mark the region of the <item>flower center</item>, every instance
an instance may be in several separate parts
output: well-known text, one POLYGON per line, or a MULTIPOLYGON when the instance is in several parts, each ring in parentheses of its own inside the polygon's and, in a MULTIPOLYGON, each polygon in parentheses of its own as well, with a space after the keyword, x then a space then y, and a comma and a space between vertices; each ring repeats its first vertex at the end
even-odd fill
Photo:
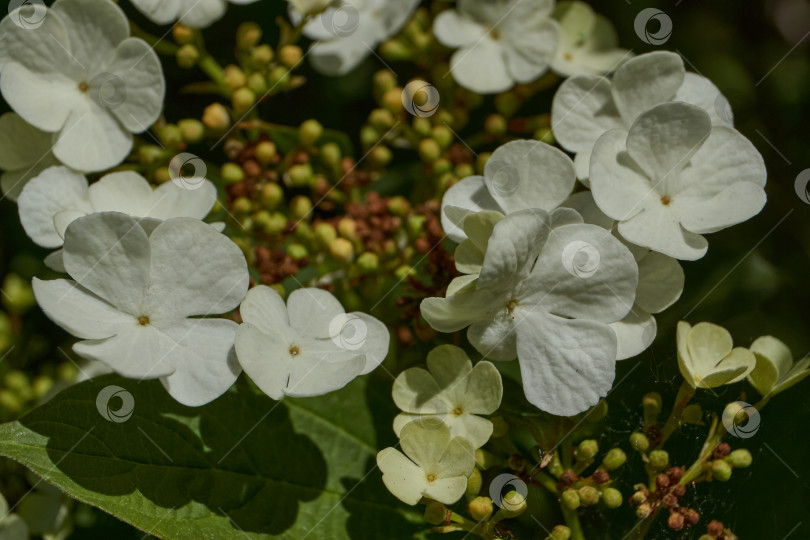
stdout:
POLYGON ((300 350, 298 346, 297 345, 293 345, 289 348, 289 352, 292 357, 296 356, 300 354, 300 350))
POLYGON ((666 206, 670 204, 671 200, 671 197, 667 195, 661 197, 661 203, 666 206))
POLYGON ((78 86, 79 90, 83 93, 87 93, 89 90, 89 85, 88 83, 83 81, 84 82, 80 82, 78 86))
POLYGON ((426 476, 427 481, 430 483, 434 482, 436 479, 436 475, 433 473, 427 473, 426 476))
POLYGON ((573 55, 570 53, 565 53, 564 55, 564 59, 569 62, 573 61, 573 55))
POLYGON ((456 406, 452 411, 453 415, 458 416, 462 415, 463 413, 463 408, 459 405, 460 406, 456 406))
POLYGON ((138 322, 141 326, 145 326, 149 324, 150 320, 149 317, 145 316, 141 316, 140 318, 139 316, 138 322))
POLYGON ((516 299, 511 299, 506 305, 507 310, 512 311, 517 307, 518 303, 516 299))

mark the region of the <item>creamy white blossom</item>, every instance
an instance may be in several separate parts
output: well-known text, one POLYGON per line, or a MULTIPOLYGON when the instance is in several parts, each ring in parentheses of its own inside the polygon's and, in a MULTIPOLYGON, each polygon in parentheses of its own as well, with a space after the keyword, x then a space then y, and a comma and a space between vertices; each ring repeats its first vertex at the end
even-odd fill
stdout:
POLYGON ((405 454, 394 448, 386 448, 377 453, 377 464, 383 475, 382 479, 389 491, 400 500, 411 505, 416 505, 423 496, 446 504, 454 503, 465 493, 468 477, 472 474, 475 463, 475 450, 468 440, 460 437, 451 437, 449 428, 443 424, 427 428, 418 422, 412 422, 404 426, 400 435, 400 445, 405 454))
POLYGON ((52 151, 59 161, 77 170, 98 171, 112 167, 124 160, 132 148, 134 134, 145 130, 159 117, 165 90, 162 69, 157 55, 145 41, 130 37, 129 21, 121 9, 110 0, 58 0, 47 11, 41 25, 35 28, 21 28, 10 19, 17 14, 11 14, 0 23, 4 53, 0 58, 0 90, 11 108, 28 123, 43 131, 56 134, 52 151))
MULTIPOLYGON (((308 55, 313 68, 324 75, 335 76, 344 75, 358 66, 380 43, 393 36, 401 29, 419 4, 419 0, 338 0, 321 13, 309 20, 304 27, 304 35, 314 41, 308 55)), ((300 23, 306 12, 299 11, 296 3, 290 2, 290 17, 295 24, 300 23)))
POLYGON ((750 350, 743 347, 733 348, 732 337, 726 329, 714 324, 706 322, 699 323, 693 327, 685 321, 679 321, 677 328, 677 345, 679 369, 686 382, 693 388, 712 388, 741 381, 754 369, 756 362, 755 356, 750 350))
POLYGON ((427 357, 427 370, 420 368, 411 368, 404 371, 396 378, 392 391, 394 402, 403 412, 394 419, 394 429, 398 436, 406 425, 415 421, 425 425, 434 426, 439 422, 449 426, 451 437, 464 437, 476 448, 483 446, 492 434, 493 427, 490 421, 477 415, 493 414, 500 405, 503 389, 500 375, 494 365, 486 361, 482 361, 473 366, 464 349, 451 345, 442 345, 431 350, 427 357))
POLYGON ((292 9, 299 14, 303 15, 314 14, 318 13, 330 6, 338 3, 337 0, 288 0, 291 8, 292 9))
POLYGON ((710 117, 703 109, 681 102, 659 104, 641 114, 628 131, 617 129, 607 132, 596 142, 591 159, 590 179, 594 200, 605 214, 619 222, 617 231, 629 242, 681 260, 695 260, 704 256, 709 244, 701 234, 712 233, 742 222, 758 214, 766 202, 764 188, 767 175, 763 159, 752 143, 734 129, 727 126, 713 126, 710 117))
POLYGON ((433 328, 442 332, 455 332, 469 326, 467 336, 474 347, 486 357, 496 360, 519 359, 525 394, 528 400, 539 408, 553 414, 569 416, 581 412, 596 403, 610 388, 614 377, 618 338, 609 325, 623 319, 633 306, 638 280, 638 269, 632 254, 621 242, 602 227, 582 223, 582 217, 571 209, 556 209, 553 214, 537 209, 514 212, 501 219, 495 212, 472 214, 464 220, 464 229, 472 245, 460 261, 473 267, 480 260, 480 273, 457 278, 449 287, 446 298, 427 298, 421 304, 422 315, 433 328), (494 222, 488 239, 485 230, 494 222))
POLYGON ((170 24, 177 21, 191 28, 206 28, 223 17, 227 10, 228 3, 243 5, 254 3, 259 0, 131 0, 133 5, 151 20, 158 24, 170 24))
POLYGON ((0 179, 0 185, 3 195, 12 200, 16 201, 26 183, 46 169, 59 164, 52 152, 52 135, 42 131, 27 123, 15 113, 7 113, 0 116, 0 168, 4 171, 0 179))
POLYGON ((71 279, 44 281, 34 278, 33 289, 38 303, 49 318, 81 340, 72 347, 79 356, 106 363, 122 376, 141 379, 159 378, 169 393, 183 405, 198 406, 216 399, 234 383, 240 372, 233 345, 238 325, 234 321, 218 318, 191 318, 229 312, 237 307, 246 294, 249 278, 244 254, 234 243, 211 227, 194 218, 173 218, 145 228, 134 218, 118 212, 101 212, 77 219, 67 228, 64 247, 64 266, 71 279))
POLYGON ((731 125, 732 121, 729 103, 712 82, 704 77, 685 71, 683 61, 679 55, 665 51, 656 51, 637 56, 627 61, 617 69, 611 78, 595 75, 578 75, 565 80, 557 91, 552 102, 551 121, 555 137, 565 149, 576 154, 575 161, 578 179, 587 182, 591 152, 598 138, 607 131, 617 128, 628 129, 640 114, 653 106, 670 101, 684 101, 700 107, 706 111, 714 125, 731 125))
POLYGON ((381 363, 387 354, 390 336, 384 324, 369 315, 362 313, 346 313, 338 300, 330 293, 321 289, 311 288, 298 289, 289 294, 287 305, 277 292, 266 286, 257 286, 250 290, 240 308, 243 323, 239 328, 236 338, 236 352, 243 369, 263 392, 277 401, 287 395, 296 397, 321 395, 340 389, 359 375, 370 373, 381 363))
POLYGON ((795 361, 790 349, 780 340, 771 336, 762 336, 754 341, 750 347, 756 358, 756 365, 753 371, 748 374, 748 380, 761 395, 771 397, 786 390, 801 381, 810 374, 810 357, 795 361))
POLYGON ((4 496, 0 493, 0 538, 7 540, 28 540, 30 537, 29 529, 22 517, 15 513, 10 513, 10 508, 4 496))
POLYGON ((632 53, 618 47, 618 37, 612 24, 605 16, 595 13, 587 3, 576 0, 570 1, 558 2, 554 10, 554 18, 559 22, 560 30, 559 46, 551 66, 552 70, 565 77, 576 75, 599 75, 616 70, 622 63, 632 57, 632 53))
POLYGON ((502 92, 510 89, 517 83, 527 83, 535 80, 548 70, 557 52, 560 31, 558 24, 551 17, 554 6, 554 0, 459 0, 455 10, 447 10, 439 14, 434 21, 433 32, 440 43, 451 48, 457 48, 450 59, 450 69, 456 82, 462 86, 476 92, 486 94, 502 92))

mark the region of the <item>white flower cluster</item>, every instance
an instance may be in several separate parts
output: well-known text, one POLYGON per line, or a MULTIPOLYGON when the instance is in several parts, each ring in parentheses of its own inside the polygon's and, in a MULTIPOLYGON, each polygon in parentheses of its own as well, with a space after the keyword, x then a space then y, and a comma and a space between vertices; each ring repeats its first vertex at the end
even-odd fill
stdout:
POLYGON ((727 101, 708 79, 685 72, 680 56, 664 51, 641 55, 624 63, 610 79, 599 75, 576 75, 563 82, 553 101, 552 130, 565 149, 577 153, 574 162, 560 151, 538 141, 513 141, 497 149, 486 163, 483 176, 467 177, 450 188, 442 200, 442 223, 449 237, 459 243, 455 256, 457 269, 465 275, 452 281, 444 298, 428 298, 422 304, 422 315, 434 329, 450 333, 466 328, 469 340, 487 359, 519 360, 527 399, 541 409, 559 415, 574 415, 595 404, 611 387, 615 371, 614 361, 636 356, 650 345, 656 334, 655 315, 676 302, 684 287, 684 275, 678 261, 700 259, 709 247, 704 235, 752 218, 764 207, 766 174, 762 157, 745 137, 731 127, 727 101), (577 177, 592 190, 574 193, 577 177))
POLYGON ((427 357, 427 369, 411 368, 401 373, 394 382, 392 393, 394 401, 403 412, 394 419, 394 429, 400 439, 400 444, 405 454, 393 448, 387 448, 378 453, 377 460, 386 487, 402 501, 414 505, 423 497, 447 504, 455 503, 464 493, 475 462, 474 451, 488 442, 493 430, 492 422, 477 415, 492 414, 500 405, 503 391, 501 377, 494 365, 483 360, 473 367, 464 350, 451 345, 442 345, 432 350, 427 357))

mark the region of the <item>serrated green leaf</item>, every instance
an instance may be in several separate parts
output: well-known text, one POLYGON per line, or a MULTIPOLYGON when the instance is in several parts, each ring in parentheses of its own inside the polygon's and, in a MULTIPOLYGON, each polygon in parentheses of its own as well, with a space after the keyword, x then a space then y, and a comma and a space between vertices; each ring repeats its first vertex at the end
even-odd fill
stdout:
MULTIPOLYGON (((342 390, 320 398, 292 399, 276 402, 245 387, 231 391, 209 405, 198 408, 183 407, 172 400, 157 381, 138 382, 107 375, 69 388, 21 420, 0 426, 0 454, 15 459, 77 499, 92 504, 153 535, 168 539, 261 538, 331 539, 352 538, 412 538, 426 528, 417 508, 403 506, 384 489, 373 458, 381 444, 390 444, 392 412, 384 405, 391 386, 377 381, 367 386, 369 377, 358 379, 342 390), (112 384, 131 392, 135 405, 131 417, 121 422, 107 420, 96 406, 99 392, 112 384)), ((108 410, 114 412, 123 404, 120 397, 111 398, 108 410)))

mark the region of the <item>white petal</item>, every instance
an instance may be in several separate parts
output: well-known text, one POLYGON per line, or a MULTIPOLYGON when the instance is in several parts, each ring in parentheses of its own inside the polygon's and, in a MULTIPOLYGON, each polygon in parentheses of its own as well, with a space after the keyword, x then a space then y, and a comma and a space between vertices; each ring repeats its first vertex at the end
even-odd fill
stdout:
POLYGON ((136 317, 146 314, 141 312, 145 292, 150 280, 150 252, 149 239, 144 230, 135 219, 120 213, 109 212, 92 214, 74 221, 67 229, 64 248, 64 264, 69 274, 81 285, 119 309, 136 317))
POLYGON ((471 176, 461 180, 449 188, 445 193, 442 199, 442 210, 441 221, 443 230, 452 240, 459 243, 467 237, 461 228, 462 222, 457 221, 445 209, 449 207, 454 207, 469 212, 478 212, 487 210, 502 212, 498 204, 489 193, 482 176, 471 176))
POLYGON ((472 324, 469 328, 467 333, 468 339, 480 354, 486 358, 499 361, 506 361, 513 360, 517 357, 516 326, 515 318, 503 307, 489 320, 472 324))
POLYGON ((555 208, 571 194, 576 180, 574 167, 571 159, 560 150, 539 141, 513 141, 502 146, 495 150, 485 165, 485 183, 490 194, 507 214, 529 209, 540 209, 550 211, 555 208))
POLYGON ((793 364, 793 356, 789 348, 780 340, 771 336, 761 336, 751 344, 750 349, 756 356, 756 367, 748 376, 748 380, 761 395, 767 395, 774 387, 782 376, 786 376, 793 364))
POLYGON ((133 327, 138 323, 134 317, 119 311, 99 297, 77 285, 74 281, 62 279, 44 281, 34 278, 32 284, 35 297, 39 306, 48 317, 71 334, 82 339, 101 339, 110 337, 127 328, 133 327))
POLYGON ((553 134, 563 147, 572 152, 589 152, 599 137, 608 130, 619 128, 625 128, 629 125, 623 122, 613 101, 610 82, 606 78, 599 76, 576 76, 568 79, 561 84, 554 97, 551 110, 553 134))
POLYGON ((293 291, 289 296, 287 302, 288 314, 291 326, 300 334, 312 338, 331 339, 330 327, 335 319, 342 323, 345 312, 343 307, 334 295, 322 289, 314 288, 304 288, 293 291))
POLYGON ((674 213, 672 208, 660 204, 656 205, 652 204, 645 207, 643 211, 630 219, 619 223, 618 230, 622 237, 636 245, 650 249, 680 260, 697 260, 704 256, 708 248, 708 243, 704 237, 684 229, 679 222, 679 216, 674 213))
POLYGON ((132 148, 133 136, 107 111, 88 98, 83 100, 77 100, 53 148, 54 155, 63 163, 77 170, 92 171, 104 170, 116 166, 126 158, 132 148))
POLYGON ((392 397, 394 402, 400 410, 417 415, 436 414, 442 414, 447 412, 446 408, 438 396, 441 392, 441 388, 431 373, 422 368, 409 368, 398 375, 394 382, 392 389, 392 397))
POLYGON ((505 47, 505 60, 510 76, 518 83, 528 83, 534 81, 547 71, 556 53, 560 33, 558 24, 552 20, 546 20, 539 22, 529 21, 525 24, 518 24, 518 28, 510 30, 504 39, 510 42, 510 46, 505 47))
POLYGON ((72 0, 55 2, 51 10, 52 14, 57 14, 64 24, 69 42, 68 47, 71 54, 89 70, 97 69, 107 63, 110 52, 122 41, 129 37, 130 31, 127 17, 119 6, 111 2, 100 3, 95 0, 72 0))
POLYGON ((78 355, 91 360, 102 362, 126 378, 152 379, 172 374, 175 368, 169 356, 182 354, 183 349, 179 348, 175 340, 168 337, 152 325, 143 326, 134 321, 132 328, 105 339, 80 341, 72 347, 78 355))
POLYGON ((647 312, 636 306, 625 318, 609 325, 617 337, 617 355, 616 360, 623 360, 637 356, 651 345, 655 338, 657 331, 657 326, 655 318, 647 312))
POLYGON ((85 177, 65 167, 52 167, 27 183, 18 200, 20 220, 25 231, 32 240, 43 247, 53 248, 61 246, 64 241, 54 225, 54 216, 62 211, 71 210, 88 213, 93 211, 88 199, 88 185, 85 177))
POLYGON ((258 285, 248 291, 240 307, 240 313, 243 321, 264 332, 268 332, 277 328, 288 328, 290 325, 286 306, 282 297, 273 289, 264 285, 258 285))
POLYGON ((95 212, 115 211, 135 217, 144 217, 149 215, 153 190, 148 181, 135 171, 112 172, 91 185, 88 191, 89 200, 95 212))
POLYGON ((374 26, 370 27, 363 13, 361 19, 356 30, 350 35, 317 42, 310 47, 309 56, 313 68, 320 73, 329 76, 339 76, 347 74, 355 68, 367 57, 372 53, 379 41, 379 29, 374 26))
POLYGON ((281 328, 262 330, 249 323, 243 323, 237 330, 235 340, 235 349, 240 365, 245 372, 262 391, 273 399, 279 400, 284 397, 290 374, 290 369, 289 365, 292 360, 289 351, 290 347, 288 333, 281 328))
POLYGON ((475 291, 475 282, 447 298, 425 298, 420 305, 420 310, 422 315, 431 327, 440 332, 456 332, 476 322, 490 320, 494 306, 496 310, 501 308, 509 300, 486 290, 475 291))
POLYGON ((538 255, 543 248, 550 229, 550 215, 542 210, 525 210, 508 215, 497 223, 489 240, 478 283, 478 289, 504 290, 513 287, 528 276, 538 255))
POLYGON ((148 216, 164 220, 176 217, 190 217, 198 219, 203 219, 209 214, 215 203, 217 198, 216 188, 210 180, 205 179, 194 189, 184 189, 173 182, 167 182, 161 185, 151 194, 152 198, 151 207, 148 216))
POLYGON ((682 84, 685 74, 683 62, 679 55, 666 51, 655 51, 650 53, 640 55, 627 61, 616 72, 612 80, 612 93, 617 107, 626 124, 630 124, 642 112, 658 104, 671 100, 682 84))
POLYGON ((451 56, 450 65, 450 70, 457 83, 465 88, 481 94, 493 94, 509 90, 515 84, 512 76, 508 73, 506 64, 504 60, 504 48, 497 42, 488 36, 470 45, 460 48, 451 56))
POLYGON ((616 336, 608 325, 586 320, 568 320, 540 313, 529 312, 518 329, 518 355, 525 394, 530 402, 542 410, 560 416, 573 416, 596 404, 610 390, 615 374, 615 362, 617 347, 616 336))
POLYGON ((114 94, 107 102, 110 111, 129 132, 140 133, 149 128, 159 117, 165 93, 165 82, 160 62, 156 53, 145 41, 135 38, 128 38, 118 45, 111 63, 109 72, 112 77, 107 84, 121 87, 106 88, 102 87, 100 92, 110 92, 114 94))
POLYGON ((659 313, 674 304, 680 297, 684 287, 685 279, 683 269, 677 260, 662 254, 654 252, 650 252, 638 261, 639 271, 639 282, 636 294, 636 304, 642 309, 651 313, 659 313))
POLYGON ((228 238, 218 233, 211 226, 192 218, 175 218, 164 222, 157 227, 149 238, 151 246, 151 266, 148 292, 144 302, 148 315, 157 319, 174 319, 187 316, 219 314, 234 310, 245 297, 249 283, 247 264, 241 249, 228 238))
POLYGON ((168 353, 168 361, 176 368, 175 372, 161 379, 162 383, 172 397, 182 404, 189 406, 200 406, 210 402, 219 397, 231 387, 241 372, 234 349, 235 334, 238 326, 235 322, 222 319, 188 319, 161 330, 170 338, 176 341, 177 347, 168 353))
POLYGON ((486 29, 481 25, 467 17, 460 16, 456 10, 449 9, 441 12, 435 19, 433 25, 433 32, 437 40, 444 45, 451 48, 458 48, 475 42, 482 38, 486 33, 486 29))
POLYGON ((467 376, 467 380, 464 404, 465 412, 472 414, 493 414, 501 404, 503 391, 501 377, 498 371, 492 363, 485 361, 481 361, 476 364, 471 373, 467 376))
POLYGON ((423 468, 435 466, 445 453, 451 441, 449 429, 443 424, 439 424, 432 428, 428 428, 419 423, 410 423, 403 428, 400 437, 401 447, 406 455, 418 465, 423 468))
POLYGON ((673 101, 683 101, 698 106, 708 113, 714 125, 724 125, 733 126, 733 113, 729 102, 709 79, 688 71, 681 86, 673 97, 673 101))
POLYGON ((615 222, 601 211, 594 200, 592 191, 582 191, 572 195, 561 204, 561 207, 573 209, 582 217, 585 223, 592 224, 610 230, 614 227, 615 222))
POLYGON ((378 467, 383 474, 382 479, 388 490, 399 499, 407 504, 414 505, 418 503, 427 484, 426 474, 419 467, 397 450, 393 448, 385 448, 378 453, 376 459, 378 467))
POLYGON ((180 13, 179 21, 191 28, 206 28, 224 16, 227 8, 227 2, 224 0, 194 0, 194 3, 186 2, 183 6, 180 13))
POLYGON ((712 128, 710 118, 702 109, 685 103, 674 102, 661 104, 641 114, 630 128, 626 143, 627 152, 633 159, 647 174, 659 194, 673 196, 678 190, 680 173, 689 163, 691 158, 701 147, 709 136, 712 128))
POLYGON ((349 313, 349 320, 355 320, 362 324, 351 322, 356 333, 356 337, 350 338, 352 345, 346 347, 349 351, 353 350, 358 354, 363 354, 365 358, 365 363, 360 375, 369 373, 380 365, 387 355, 389 350, 390 334, 385 324, 368 314, 359 312, 349 313), (363 338, 359 343, 358 338, 363 338))

